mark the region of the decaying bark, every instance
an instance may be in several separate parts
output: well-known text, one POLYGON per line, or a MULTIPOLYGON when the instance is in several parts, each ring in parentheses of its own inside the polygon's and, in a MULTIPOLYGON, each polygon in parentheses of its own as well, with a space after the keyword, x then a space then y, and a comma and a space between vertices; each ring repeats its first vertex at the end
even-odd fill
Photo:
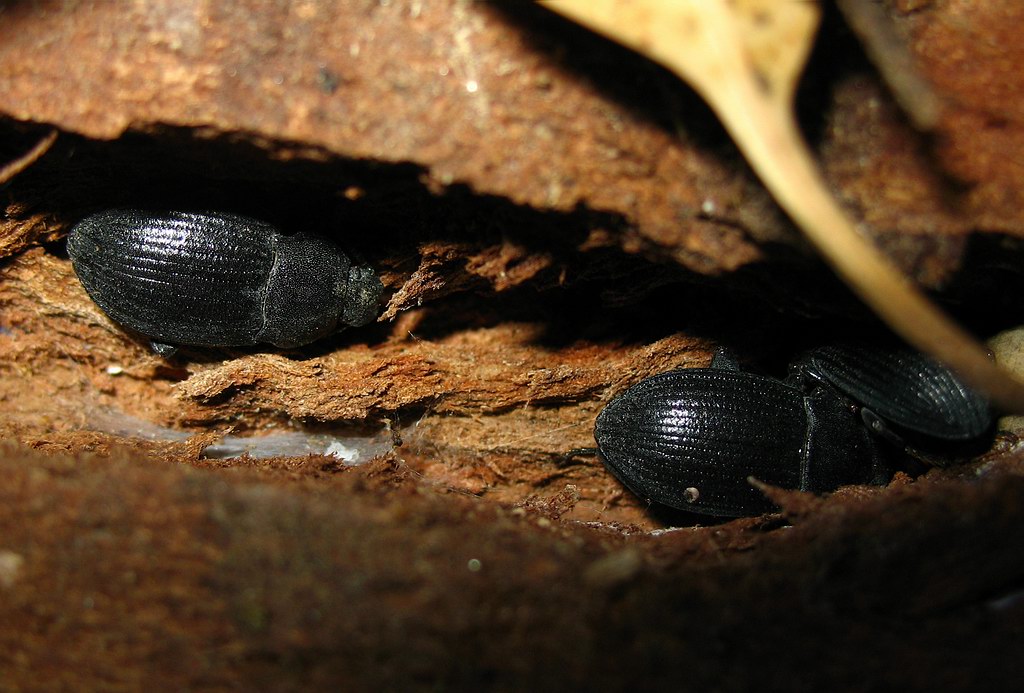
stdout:
MULTIPOLYGON (((976 681, 1019 682, 1022 611, 1024 492, 1019 444, 1009 434, 983 459, 878 489, 846 489, 825 500, 775 490, 783 514, 661 533, 652 530, 704 520, 646 508, 593 460, 565 461, 566 451, 592 445, 593 419, 608 400, 637 380, 676 367, 705 366, 719 343, 777 375, 802 347, 877 328, 812 257, 697 97, 662 69, 536 7, 462 2, 30 2, 0 2, 0 169, 57 129, 51 148, 0 188, 0 437, 0 528, 0 687, 134 688, 154 682, 175 688, 431 687, 649 687, 709 689, 867 687, 873 682, 966 688, 976 681), (77 281, 60 243, 72 223, 93 211, 120 206, 212 208, 264 217, 288 231, 317 230, 379 269, 389 297, 380 322, 298 350, 188 349, 167 361, 104 317, 77 281), (211 452, 257 438, 292 454, 219 459, 211 452), (384 453, 355 468, 325 453, 329 443, 384 453)), ((1019 2, 900 2, 885 5, 915 64, 944 105, 931 134, 914 131, 837 15, 827 17, 797 104, 834 192, 867 233, 981 334, 1021 323, 1024 139, 1019 2)))
POLYGON ((308 482, 268 485, 265 475, 240 469, 215 474, 159 463, 139 464, 137 456, 118 450, 108 457, 45 457, 6 445, 0 455, 0 524, 4 529, 0 560, 0 663, 7 683, 36 688, 251 688, 293 690, 311 687, 492 687, 498 689, 589 687, 715 690, 859 688, 881 680, 903 688, 971 688, 980 680, 1009 683, 1020 676, 1022 555, 1016 548, 1024 538, 1024 487, 1018 455, 986 469, 976 482, 920 481, 865 495, 838 495, 825 502, 798 495, 784 499, 792 527, 770 518, 739 521, 717 528, 640 535, 558 519, 567 501, 513 508, 443 491, 389 460, 308 482))

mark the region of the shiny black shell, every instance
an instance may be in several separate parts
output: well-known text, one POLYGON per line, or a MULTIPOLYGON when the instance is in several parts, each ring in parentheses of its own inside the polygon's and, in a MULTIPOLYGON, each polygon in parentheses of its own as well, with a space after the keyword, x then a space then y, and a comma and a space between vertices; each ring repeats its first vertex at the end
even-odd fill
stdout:
POLYGON ((610 402, 596 419, 595 438, 604 463, 624 484, 642 498, 677 508, 713 515, 740 516, 771 511, 775 506, 747 480, 749 476, 778 487, 829 492, 842 485, 874 482, 879 474, 873 442, 853 411, 829 393, 819 390, 807 395, 782 380, 718 367, 672 371, 640 381, 610 402))
POLYGON ((977 439, 992 426, 992 414, 987 400, 960 382, 948 368, 915 351, 903 348, 882 348, 853 344, 819 347, 810 352, 797 369, 833 386, 900 430, 939 441, 959 442, 977 439))
POLYGON ((363 325, 377 317, 382 285, 370 268, 354 266, 343 252, 325 239, 301 233, 287 237, 265 222, 235 215, 211 212, 158 212, 112 210, 91 216, 77 224, 68 235, 67 249, 76 273, 89 295, 114 321, 161 343, 221 346, 267 343, 286 348, 306 344, 348 325, 363 325))

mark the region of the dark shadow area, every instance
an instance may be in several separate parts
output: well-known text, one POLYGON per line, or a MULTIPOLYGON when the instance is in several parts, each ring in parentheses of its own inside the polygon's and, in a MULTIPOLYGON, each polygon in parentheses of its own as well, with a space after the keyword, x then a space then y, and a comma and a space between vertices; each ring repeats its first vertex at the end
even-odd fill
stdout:
MULTIPOLYGON (((542 211, 454 184, 438 193, 428 188, 420 166, 343 159, 278 143, 268 151, 243 137, 205 137, 186 129, 165 129, 153 134, 131 134, 112 142, 97 142, 62 134, 52 151, 15 179, 6 192, 22 215, 44 208, 59 229, 103 209, 122 207, 227 211, 268 220, 285 232, 311 231, 333 238, 345 251, 377 267, 389 291, 397 290, 420 265, 423 244, 437 243, 457 250, 442 269, 443 287, 423 303, 424 315, 415 328, 416 337, 435 340, 457 331, 515 321, 544 325, 539 340, 554 350, 579 342, 645 344, 680 331, 732 347, 740 356, 779 370, 800 350, 823 342, 868 337, 886 330, 818 260, 787 246, 764 246, 765 262, 745 266, 726 275, 705 276, 662 258, 626 253, 616 244, 580 250, 595 229, 615 239, 627 231, 624 218, 580 206, 568 212, 542 211), (497 292, 489 280, 467 269, 467 257, 512 242, 528 256, 547 257, 547 265, 520 285, 497 292)), ((964 267, 941 296, 956 317, 983 336, 1024 320, 1016 297, 1024 286, 1024 242, 988 235, 972 239, 964 267)), ((378 343, 392 336, 392 325, 381 323, 347 331, 286 354, 304 359, 353 343, 378 343)), ((38 130, 6 123, 0 143, 14 149, 31 141, 38 130)), ((225 350, 187 349, 189 358, 212 361, 224 357, 225 350)), ((63 256, 61 241, 47 244, 50 251, 63 256)))
MULTIPOLYGON (((653 502, 647 509, 650 516, 662 526, 666 528, 692 528, 720 526, 743 518, 710 515, 690 512, 673 508, 653 502)), ((758 523, 757 530, 767 532, 789 524, 781 515, 774 514, 757 515, 758 523)))
POLYGON ((943 296, 952 313, 970 330, 983 338, 1008 328, 1024 324, 1024 264, 1024 239, 994 233, 974 234, 968 240, 960 270, 944 289, 943 296))
POLYGON ((23 16, 33 13, 44 13, 50 8, 61 4, 59 0, 0 0, 0 22, 9 22, 14 23, 18 21, 24 21, 23 16))
MULTIPOLYGON (((691 87, 669 70, 634 51, 577 24, 540 5, 529 3, 495 3, 488 7, 519 30, 534 50, 571 72, 588 77, 590 85, 618 104, 626 106, 638 116, 683 139, 690 146, 704 148, 718 158, 746 168, 745 161, 713 111, 691 87)), ((798 123, 812 147, 820 141, 827 125, 826 118, 836 85, 851 74, 874 74, 874 69, 838 11, 829 3, 823 3, 821 23, 797 88, 795 104, 798 123)))
MULTIPOLYGON (((34 147, 51 131, 50 127, 33 123, 24 123, 13 121, 0 121, 0 170, 9 163, 22 157, 34 147)), ((13 179, 0 183, 0 191, 6 190, 12 183, 13 179)), ((0 21, 4 15, 0 13, 0 21)))
POLYGON ((668 133, 679 136, 689 143, 699 143, 720 155, 728 155, 742 161, 729 136, 705 101, 669 70, 630 49, 623 46, 563 17, 542 5, 531 3, 494 3, 486 6, 513 28, 520 31, 521 38, 530 44, 531 49, 567 71, 586 77, 590 86, 618 104, 626 106, 638 117, 658 125, 668 133))
POLYGON ((846 25, 841 14, 832 3, 819 3, 822 11, 821 21, 797 87, 794 103, 797 120, 805 137, 812 148, 817 147, 825 137, 828 124, 827 117, 834 106, 834 93, 838 86, 847 78, 857 75, 869 76, 876 81, 880 81, 875 69, 866 56, 857 38, 846 25))

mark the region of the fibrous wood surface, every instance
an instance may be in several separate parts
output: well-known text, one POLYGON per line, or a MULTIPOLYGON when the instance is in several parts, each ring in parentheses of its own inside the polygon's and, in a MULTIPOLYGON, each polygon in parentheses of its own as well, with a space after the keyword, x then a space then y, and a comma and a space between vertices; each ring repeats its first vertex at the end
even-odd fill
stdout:
MULTIPOLYGON (((798 494, 779 496, 786 514, 659 534, 650 530, 697 520, 647 509, 591 459, 565 465, 563 453, 592 444, 593 419, 608 400, 634 381, 674 367, 704 365, 722 342, 777 374, 801 347, 876 329, 867 315, 817 263, 696 95, 662 69, 537 7, 450 2, 0 2, 0 164, 17 158, 55 128, 58 140, 0 190, 0 409, 0 497, 0 688, 130 688, 154 682, 195 688, 339 686, 651 687, 739 689, 766 683, 811 690, 855 681, 968 688, 975 680, 1019 681, 1020 612, 1022 507, 1019 452, 1011 435, 980 461, 880 490, 848 489, 823 502, 798 494), (93 211, 120 206, 214 208, 263 217, 286 229, 323 232, 379 269, 390 297, 380 322, 296 351, 189 349, 167 361, 107 320, 79 286, 60 243, 70 224, 93 211), (203 455, 225 437, 282 436, 357 444, 371 436, 385 457, 355 468, 327 455, 215 459, 203 455)), ((1020 323, 1024 141, 1016 2, 886 4, 919 69, 946 106, 934 133, 916 133, 839 19, 828 14, 797 100, 803 124, 835 193, 862 228, 908 272, 982 333, 1020 323)))

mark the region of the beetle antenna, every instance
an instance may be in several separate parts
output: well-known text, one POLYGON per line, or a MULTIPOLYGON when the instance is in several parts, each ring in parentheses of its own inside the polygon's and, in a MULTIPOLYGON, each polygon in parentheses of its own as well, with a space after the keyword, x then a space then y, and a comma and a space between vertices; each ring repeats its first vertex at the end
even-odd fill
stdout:
POLYGON ((559 459, 558 466, 569 466, 573 464, 575 459, 579 457, 595 457, 599 455, 599 449, 595 447, 590 447, 586 448, 575 448, 563 454, 559 459))

